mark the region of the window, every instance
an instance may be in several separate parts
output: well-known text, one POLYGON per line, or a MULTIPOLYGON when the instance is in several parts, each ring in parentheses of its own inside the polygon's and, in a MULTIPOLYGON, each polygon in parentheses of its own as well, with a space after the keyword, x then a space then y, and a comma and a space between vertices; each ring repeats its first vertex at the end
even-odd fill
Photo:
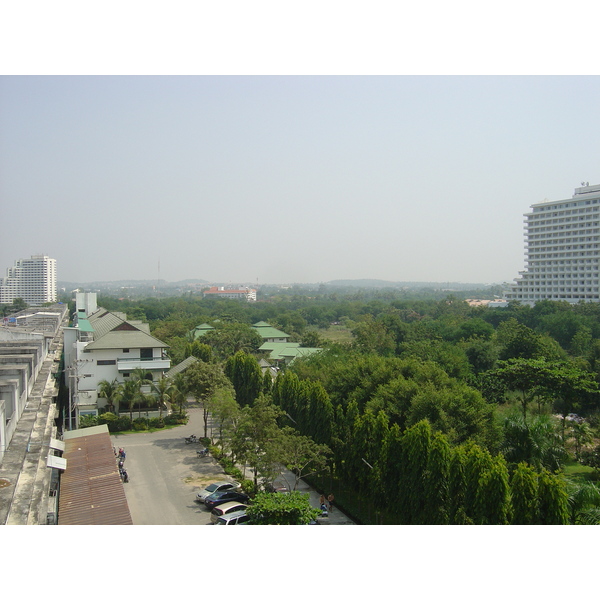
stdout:
POLYGON ((116 360, 97 360, 97 365, 100 366, 116 365, 116 360))

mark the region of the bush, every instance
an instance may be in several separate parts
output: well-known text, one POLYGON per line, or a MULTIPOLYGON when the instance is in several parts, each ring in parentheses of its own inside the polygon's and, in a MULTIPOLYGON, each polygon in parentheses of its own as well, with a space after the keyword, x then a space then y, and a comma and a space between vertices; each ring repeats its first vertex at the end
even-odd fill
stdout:
POLYGON ((98 417, 94 415, 82 415, 79 419, 79 428, 84 428, 93 427, 98 425, 98 417))
POLYGON ((187 424, 189 418, 186 414, 182 415, 173 413, 174 414, 167 415, 164 419, 165 424, 170 425, 187 424))
POLYGON ((223 451, 221 447, 212 445, 209 448, 211 454, 216 460, 220 461, 223 457, 223 451))
POLYGON ((147 430, 148 428, 148 420, 144 418, 137 418, 133 420, 132 425, 132 429, 136 431, 140 431, 147 430))
POLYGON ((165 426, 165 421, 163 418, 159 417, 153 417, 148 420, 148 426, 151 428, 157 429, 164 428, 165 426))
POLYGON ((242 491, 244 493, 245 493, 250 496, 254 496, 257 491, 254 485, 254 484, 253 480, 249 479, 245 479, 241 481, 242 491))
POLYGON ((99 424, 106 424, 108 425, 110 430, 110 424, 116 422, 119 418, 114 414, 110 412, 104 412, 98 416, 98 420, 99 424))
POLYGON ((114 432, 122 431, 131 430, 131 420, 129 416, 119 416, 117 420, 113 423, 108 423, 109 431, 116 431, 114 432))

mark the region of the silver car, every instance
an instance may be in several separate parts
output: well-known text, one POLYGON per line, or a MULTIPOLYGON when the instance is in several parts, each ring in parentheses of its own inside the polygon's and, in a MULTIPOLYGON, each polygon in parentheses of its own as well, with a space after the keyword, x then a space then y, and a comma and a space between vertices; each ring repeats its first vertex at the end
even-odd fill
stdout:
POLYGON ((199 503, 204 504, 204 500, 210 495, 218 491, 236 491, 242 488, 239 482, 233 481, 218 481, 210 484, 203 490, 197 494, 195 501, 199 503))

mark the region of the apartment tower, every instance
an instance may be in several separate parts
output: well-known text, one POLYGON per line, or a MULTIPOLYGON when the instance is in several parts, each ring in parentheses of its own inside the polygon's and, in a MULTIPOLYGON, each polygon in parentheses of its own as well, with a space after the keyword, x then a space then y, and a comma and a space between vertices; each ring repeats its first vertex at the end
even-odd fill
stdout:
POLYGON ((600 185, 591 186, 587 183, 582 183, 582 187, 576 188, 572 199, 535 204, 531 206, 531 212, 525 214, 525 270, 521 272, 507 298, 530 304, 546 299, 558 301, 563 300, 573 303, 600 301, 599 263, 600 255, 600 185))
POLYGON ((37 306, 50 302, 57 302, 57 287, 56 260, 44 255, 34 255, 27 259, 20 259, 16 261, 14 266, 7 269, 7 276, 0 279, 0 304, 10 304, 17 298, 22 298, 28 305, 37 306))

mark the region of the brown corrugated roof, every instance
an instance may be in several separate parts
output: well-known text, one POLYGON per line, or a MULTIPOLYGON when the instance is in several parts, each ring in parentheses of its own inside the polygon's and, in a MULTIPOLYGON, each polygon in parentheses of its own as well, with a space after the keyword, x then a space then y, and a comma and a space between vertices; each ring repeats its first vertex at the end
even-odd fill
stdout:
POLYGON ((129 525, 133 524, 121 479, 118 470, 108 429, 99 433, 96 427, 90 429, 90 434, 86 435, 86 430, 79 430, 76 437, 69 439, 65 433, 65 450, 63 456, 67 461, 67 467, 61 477, 58 518, 58 525, 129 525))

